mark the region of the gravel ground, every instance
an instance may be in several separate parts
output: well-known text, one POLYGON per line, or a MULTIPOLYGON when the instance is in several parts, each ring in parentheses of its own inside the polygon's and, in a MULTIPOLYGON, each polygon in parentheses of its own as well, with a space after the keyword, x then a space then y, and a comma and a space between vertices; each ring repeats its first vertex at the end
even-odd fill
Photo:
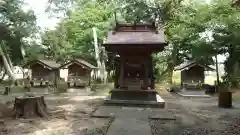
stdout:
MULTIPOLYGON (((90 117, 91 113, 102 104, 102 98, 98 94, 91 96, 85 94, 67 93, 69 94, 51 95, 46 95, 45 98, 48 108, 52 112, 52 116, 47 118, 21 119, 1 118, 1 117, 8 113, 6 108, 12 108, 13 102, 11 96, 7 97, 4 96, 0 97, 3 102, 4 99, 6 106, 0 104, 0 135, 105 135, 112 122, 113 118, 94 118, 90 117)), ((152 135, 240 135, 240 117, 238 117, 240 113, 240 108, 226 109, 221 109, 216 106, 217 100, 214 98, 204 98, 206 99, 198 98, 199 99, 184 98, 173 95, 159 94, 163 97, 167 104, 165 109, 176 116, 176 120, 156 120, 150 119, 149 122, 152 131, 152 135)), ((126 122, 126 126, 130 126, 132 125, 126 122)), ((126 114, 121 113, 125 117, 126 114)), ((130 117, 136 117, 135 115, 130 117)))
POLYGON ((150 126, 152 130, 152 135, 240 135, 240 117, 238 118, 236 118, 232 123, 228 124, 225 125, 225 128, 221 129, 223 128, 215 129, 217 128, 206 128, 206 127, 202 125, 194 126, 187 126, 183 124, 185 123, 180 123, 175 121, 165 120, 150 120, 150 126))
POLYGON ((89 96, 83 93, 65 93, 67 94, 53 95, 55 94, 46 95, 45 100, 47 104, 48 109, 52 115, 46 118, 22 119, 13 119, 9 117, 4 116, 6 108, 8 108, 8 110, 12 110, 14 98, 10 97, 6 97, 7 101, 7 105, 0 104, 0 135, 105 135, 112 121, 112 118, 94 118, 90 117, 92 112, 96 110, 102 103, 103 99, 99 96, 89 96))
POLYGON ((225 125, 227 126, 223 129, 218 129, 202 128, 191 128, 185 129, 183 133, 181 134, 184 135, 240 135, 240 117, 236 118, 233 122, 232 120, 232 123, 225 125))
POLYGON ((160 94, 165 100, 167 104, 165 109, 173 113, 176 117, 176 121, 172 120, 150 119, 149 122, 152 131, 152 135, 240 135, 240 118, 239 116, 240 112, 240 108, 236 107, 232 109, 222 109, 217 107, 217 99, 213 97, 214 98, 185 98, 174 95, 168 94, 160 94))
POLYGON ((177 129, 177 125, 175 121, 171 120, 150 120, 150 122, 149 120, 150 124, 152 135, 178 135, 175 133, 178 133, 177 129))
POLYGON ((109 126, 110 126, 112 120, 109 118, 88 118, 68 117, 60 117, 58 118, 53 118, 50 120, 37 119, 31 120, 9 120, 5 123, 5 127, 2 127, 0 134, 3 135, 55 135, 105 135, 109 126))

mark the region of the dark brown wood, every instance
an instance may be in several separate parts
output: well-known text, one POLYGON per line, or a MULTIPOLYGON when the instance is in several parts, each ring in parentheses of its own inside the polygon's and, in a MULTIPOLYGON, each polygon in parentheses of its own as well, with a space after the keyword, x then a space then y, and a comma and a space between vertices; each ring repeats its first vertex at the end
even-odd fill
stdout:
POLYGON ((204 83, 204 77, 205 79, 204 71, 205 71, 204 67, 198 66, 200 65, 197 65, 193 66, 189 68, 182 71, 181 72, 181 84, 183 84, 183 88, 184 86, 187 90, 188 88, 191 89, 199 89, 198 85, 196 84, 203 83, 204 83), (194 85, 195 84, 197 85, 194 85))
POLYGON ((4 95, 8 95, 10 91, 10 87, 8 86, 5 87, 4 95))
MULTIPOLYGON (((54 71, 58 71, 59 73, 58 67, 59 69, 60 64, 56 63, 56 61, 50 60, 35 60, 30 62, 23 66, 25 67, 29 67, 27 68, 31 69, 31 77, 30 77, 32 82, 35 83, 35 82, 40 83, 40 86, 43 86, 46 81, 51 82, 48 84, 54 84, 55 76, 56 72, 54 71)), ((32 86, 34 86, 33 83, 32 86)))
POLYGON ((218 106, 221 108, 231 108, 232 106, 232 92, 226 91, 224 92, 219 92, 218 101, 218 106))
POLYGON ((116 58, 115 59, 115 69, 114 82, 114 86, 115 88, 119 88, 119 84, 118 81, 120 74, 120 68, 119 64, 120 64, 118 59, 120 58, 118 57, 116 58))
POLYGON ((14 111, 14 117, 17 118, 24 118, 41 117, 46 117, 50 114, 49 113, 47 110, 47 106, 44 99, 44 96, 39 96, 29 95, 25 95, 27 96, 17 97, 15 98, 14 111))
POLYGON ((104 45, 107 51, 111 52, 111 54, 115 54, 119 56, 120 62, 118 63, 115 62, 115 66, 117 66, 115 70, 115 88, 121 89, 118 91, 112 90, 111 99, 116 100, 137 100, 156 101, 156 91, 150 92, 152 91, 147 89, 150 87, 154 90, 154 85, 153 68, 151 54, 159 52, 163 50, 165 45, 167 45, 164 39, 164 34, 162 30, 157 34, 157 29, 154 23, 149 24, 118 24, 114 32, 112 31, 109 32, 108 37, 104 45))
POLYGON ((124 61, 125 61, 124 57, 120 57, 120 69, 119 82, 120 87, 122 87, 123 83, 124 75, 124 61))
MULTIPOLYGON (((82 59, 75 59, 71 61, 66 63, 59 68, 67 68, 68 70, 68 82, 77 84, 81 86, 89 86, 91 83, 91 71, 97 68, 88 62, 82 59)), ((77 85, 75 86, 74 84, 74 87, 77 87, 77 85)))
POLYGON ((155 83, 154 70, 152 57, 150 57, 150 61, 148 62, 150 62, 149 66, 150 80, 151 80, 150 87, 151 89, 155 89, 155 83))
POLYGON ((148 89, 149 83, 148 85, 149 79, 149 75, 148 71, 149 73, 148 66, 148 60, 146 60, 144 64, 144 80, 143 89, 146 90, 148 89))

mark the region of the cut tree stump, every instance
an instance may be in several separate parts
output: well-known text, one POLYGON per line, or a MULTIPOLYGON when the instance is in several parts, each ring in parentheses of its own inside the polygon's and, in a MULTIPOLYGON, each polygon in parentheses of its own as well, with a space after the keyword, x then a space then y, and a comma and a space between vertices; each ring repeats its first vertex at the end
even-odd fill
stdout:
POLYGON ((27 96, 17 97, 15 98, 14 111, 14 117, 17 118, 24 118, 41 117, 47 117, 49 114, 48 110, 47 112, 47 107, 44 98, 44 96, 40 96, 26 95, 27 96))

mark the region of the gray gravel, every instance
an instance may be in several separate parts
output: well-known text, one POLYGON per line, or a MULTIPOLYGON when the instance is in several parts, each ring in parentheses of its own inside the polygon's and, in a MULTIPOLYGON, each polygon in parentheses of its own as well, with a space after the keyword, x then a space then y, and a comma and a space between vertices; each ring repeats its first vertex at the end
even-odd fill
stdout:
POLYGON ((80 132, 82 133, 79 134, 84 135, 106 135, 109 127, 110 127, 111 124, 114 119, 113 117, 111 118, 105 118, 108 119, 108 122, 103 124, 105 125, 101 126, 103 127, 92 128, 88 129, 90 128, 87 128, 80 132))
POLYGON ((148 121, 150 122, 150 124, 152 135, 180 135, 177 133, 181 132, 182 129, 179 126, 178 128, 178 124, 173 120, 158 120, 154 119, 156 120, 152 120, 148 121))
POLYGON ((226 128, 222 129, 212 129, 211 127, 207 128, 202 126, 206 126, 205 125, 201 125, 197 126, 195 125, 192 127, 185 127, 180 123, 176 123, 175 121, 157 120, 149 120, 152 132, 152 135, 240 135, 240 117, 238 117, 230 124, 226 125, 226 128))

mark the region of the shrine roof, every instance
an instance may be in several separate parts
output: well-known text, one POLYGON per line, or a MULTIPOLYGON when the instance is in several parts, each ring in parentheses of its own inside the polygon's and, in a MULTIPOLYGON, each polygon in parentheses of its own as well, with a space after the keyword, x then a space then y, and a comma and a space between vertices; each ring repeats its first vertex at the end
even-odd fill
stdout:
POLYGON ((108 34, 107 41, 103 44, 107 45, 116 44, 165 44, 165 38, 163 30, 158 30, 155 26, 155 24, 116 24, 116 28, 108 32, 108 34))
POLYGON ((175 71, 180 70, 185 70, 194 66, 198 66, 202 67, 206 70, 210 71, 214 70, 214 69, 207 65, 203 65, 198 63, 195 61, 189 61, 185 62, 179 65, 174 68, 175 71))
POLYGON ((59 68, 62 68, 68 66, 75 63, 81 66, 83 66, 89 69, 94 69, 97 67, 88 62, 82 59, 78 58, 76 59, 74 59, 64 64, 59 68))
POLYGON ((39 60, 34 60, 29 62, 25 65, 23 66, 25 67, 30 65, 34 63, 38 63, 51 69, 55 69, 60 67, 60 64, 53 60, 43 60, 37 59, 39 60))

